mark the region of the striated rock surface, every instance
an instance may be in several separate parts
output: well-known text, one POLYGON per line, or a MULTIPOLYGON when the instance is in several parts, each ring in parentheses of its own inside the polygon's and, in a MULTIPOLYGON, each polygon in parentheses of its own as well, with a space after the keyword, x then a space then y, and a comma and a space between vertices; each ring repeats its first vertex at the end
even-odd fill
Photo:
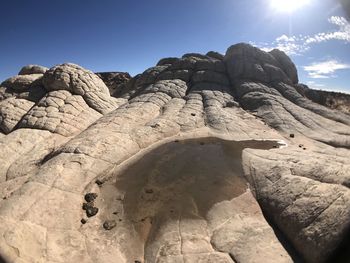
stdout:
POLYGON ((44 74, 48 69, 48 68, 38 65, 27 65, 22 68, 18 74, 19 75, 23 75, 40 74, 44 74))
POLYGON ((34 65, 25 66, 18 74, 0 84, 0 254, 7 262, 140 262, 144 263, 163 262, 234 262, 238 263, 273 262, 349 262, 350 204, 350 117, 346 110, 339 111, 312 101, 305 86, 299 84, 295 65, 283 52, 276 50, 267 53, 247 44, 238 44, 230 47, 224 55, 212 51, 205 54, 190 53, 178 58, 163 58, 155 66, 132 78, 122 73, 94 73, 77 65, 68 63, 48 69, 34 65))
POLYGON ((350 114, 350 94, 320 90, 316 90, 308 88, 306 85, 299 84, 301 85, 295 86, 299 93, 316 103, 329 107, 329 108, 338 110, 348 114, 350 114))

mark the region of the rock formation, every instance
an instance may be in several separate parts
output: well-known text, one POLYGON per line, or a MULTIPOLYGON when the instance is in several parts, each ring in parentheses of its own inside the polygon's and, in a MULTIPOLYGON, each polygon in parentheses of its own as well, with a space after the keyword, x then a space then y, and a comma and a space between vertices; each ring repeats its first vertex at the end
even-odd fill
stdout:
POLYGON ((299 93, 316 103, 329 107, 329 108, 338 110, 348 114, 350 114, 350 94, 340 93, 342 92, 336 92, 321 90, 316 90, 308 88, 306 85, 301 84, 297 86, 296 87, 299 93))
POLYGON ((276 49, 268 53, 246 44, 238 44, 230 47, 224 56, 214 51, 205 55, 192 53, 179 58, 164 58, 157 65, 130 79, 128 75, 102 73, 96 74, 77 65, 66 63, 49 69, 34 65, 23 67, 18 75, 4 81, 0 86, 0 255, 8 262, 116 262, 120 263, 187 262, 238 262, 242 263, 263 262, 324 262, 346 258, 349 245, 347 238, 350 232, 350 115, 345 111, 338 111, 309 100, 304 87, 299 83, 295 64, 282 52, 276 49))
POLYGON ((108 87, 110 94, 116 97, 118 97, 120 91, 118 87, 119 87, 127 82, 131 79, 131 76, 126 72, 101 72, 95 74, 100 77, 106 85, 108 87))

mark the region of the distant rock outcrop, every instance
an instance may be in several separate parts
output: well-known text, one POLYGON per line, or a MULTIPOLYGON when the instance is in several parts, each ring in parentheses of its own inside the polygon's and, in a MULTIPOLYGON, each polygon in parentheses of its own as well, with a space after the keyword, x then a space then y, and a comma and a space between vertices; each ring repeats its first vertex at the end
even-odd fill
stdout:
POLYGON ((225 55, 212 51, 205 54, 190 53, 178 58, 163 58, 155 66, 132 78, 126 72, 94 73, 75 64, 67 63, 49 69, 34 65, 25 66, 18 75, 4 81, 0 86, 0 254, 8 262, 190 262, 332 262, 341 258, 349 261, 350 201, 350 130, 349 101, 346 95, 314 91, 299 83, 296 67, 287 55, 278 50, 266 52, 244 43, 230 46, 225 55))
POLYGON ((95 74, 100 77, 106 85, 108 88, 111 95, 116 94, 115 96, 118 96, 118 94, 120 91, 119 87, 127 82, 131 79, 131 76, 126 72, 100 72, 95 74))
POLYGON ((304 96, 314 102, 330 108, 333 109, 344 112, 345 113, 350 114, 350 94, 344 94, 346 93, 328 91, 311 89, 309 88, 305 85, 299 84, 301 85, 296 86, 297 91, 304 96))

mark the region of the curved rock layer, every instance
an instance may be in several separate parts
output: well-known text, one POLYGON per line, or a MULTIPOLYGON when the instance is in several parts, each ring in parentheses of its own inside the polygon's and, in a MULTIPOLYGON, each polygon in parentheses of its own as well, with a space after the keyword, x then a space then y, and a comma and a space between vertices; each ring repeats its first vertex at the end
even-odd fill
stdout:
POLYGON ((350 114, 350 94, 321 90, 317 90, 311 89, 306 86, 301 84, 296 87, 299 93, 300 93, 312 101, 325 106, 329 107, 329 108, 338 110, 348 114, 350 114))
MULTIPOLYGON (((3 82, 0 86, 0 216, 0 254, 9 262, 220 262, 327 262, 349 248, 346 239, 350 229, 350 117, 347 113, 334 110, 313 102, 304 96, 294 63, 282 52, 276 49, 268 53, 246 44, 237 44, 229 48, 224 56, 213 51, 205 55, 192 53, 179 58, 167 58, 125 83, 119 83, 112 97, 106 84, 95 74, 74 64, 62 64, 49 69, 34 65, 25 66, 18 75, 3 82)), ((109 86, 111 78, 105 75, 109 86)))

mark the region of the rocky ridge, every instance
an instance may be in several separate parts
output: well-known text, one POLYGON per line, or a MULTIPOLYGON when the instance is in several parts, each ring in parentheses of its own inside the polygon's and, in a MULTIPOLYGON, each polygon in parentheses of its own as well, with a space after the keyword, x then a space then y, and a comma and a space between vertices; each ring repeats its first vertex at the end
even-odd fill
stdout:
POLYGON ((123 84, 127 82, 131 79, 131 76, 126 72, 100 72, 95 74, 100 77, 106 85, 108 88, 111 95, 118 98, 120 90, 117 88, 119 87, 123 84))
POLYGON ((323 105, 329 108, 338 110, 348 114, 350 114, 350 94, 349 94, 338 92, 311 89, 305 85, 299 85, 297 88, 298 92, 309 99, 316 103, 323 105))
POLYGON ((214 51, 204 54, 189 53, 179 58, 164 58, 157 65, 132 78, 126 75, 96 74, 77 65, 68 63, 48 69, 34 64, 22 68, 18 75, 4 81, 0 86, 0 254, 9 262, 248 262, 326 262, 338 258, 349 246, 346 240, 350 230, 350 115, 345 111, 338 111, 311 101, 305 94, 305 86, 299 84, 295 64, 280 50, 265 52, 247 44, 237 44, 230 47, 224 56, 214 51))

